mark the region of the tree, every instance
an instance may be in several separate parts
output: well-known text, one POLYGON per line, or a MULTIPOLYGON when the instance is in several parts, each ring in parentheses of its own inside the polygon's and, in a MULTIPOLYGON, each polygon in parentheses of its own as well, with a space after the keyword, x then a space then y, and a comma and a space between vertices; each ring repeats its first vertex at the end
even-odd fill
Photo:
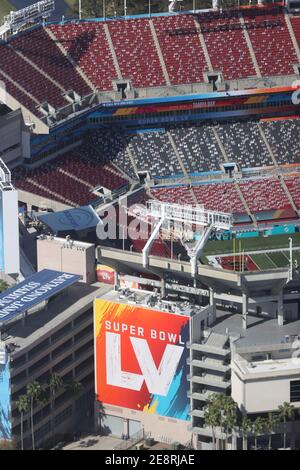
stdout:
POLYGON ((272 433, 274 433, 278 425, 278 420, 276 415, 272 413, 269 413, 266 422, 266 429, 269 435, 269 443, 268 447, 270 451, 272 448, 272 433))
POLYGON ((33 417, 33 411, 34 403, 38 401, 41 398, 43 390, 41 384, 37 381, 33 381, 28 384, 27 385, 27 395, 29 399, 30 405, 31 428, 32 440, 32 449, 35 450, 34 428, 33 417))
POLYGON ((263 434, 265 429, 265 421, 263 418, 259 417, 254 421, 253 426, 253 430, 255 438, 255 450, 257 450, 257 440, 258 436, 263 434))
POLYGON ((248 450, 248 436, 249 434, 252 430, 252 422, 245 416, 243 416, 242 420, 241 427, 243 438, 243 450, 248 450))
POLYGON ((222 410, 224 418, 224 425, 226 437, 226 450, 228 447, 228 440, 229 434, 233 433, 236 425, 237 419, 237 405, 234 401, 231 396, 221 395, 222 396, 222 400, 221 401, 223 410, 222 410))
POLYGON ((215 404, 213 400, 209 400, 206 407, 204 414, 204 420, 205 424, 211 428, 212 432, 213 446, 213 450, 217 449, 216 448, 215 429, 218 426, 219 422, 219 411, 215 404))
POLYGON ((82 391, 83 387, 81 383, 81 382, 78 381, 74 379, 74 380, 69 381, 66 385, 66 389, 68 390, 71 395, 75 396, 79 394, 82 391))
POLYGON ((219 426, 222 434, 225 432, 226 436, 226 447, 228 444, 228 440, 229 434, 233 432, 236 424, 236 418, 237 406, 231 396, 227 396, 223 394, 214 393, 210 396, 206 406, 205 412, 205 416, 206 424, 211 427, 213 436, 213 446, 215 446, 215 428, 219 426))
POLYGON ((54 433, 54 419, 53 421, 54 415, 55 402, 57 391, 63 387, 63 382, 62 377, 55 373, 53 373, 50 378, 49 385, 50 393, 50 397, 51 417, 51 427, 52 437, 54 433))
POLYGON ((24 450, 24 444, 23 427, 24 421, 23 423, 24 418, 24 414, 28 412, 29 410, 29 397, 26 395, 20 395, 18 400, 16 403, 17 408, 21 416, 21 450, 24 450))
POLYGON ((1 293, 7 289, 8 289, 9 285, 3 280, 0 280, 0 293, 1 293))
POLYGON ((295 419, 294 418, 295 407, 289 403, 288 402, 284 402, 283 404, 278 407, 278 411, 279 419, 283 421, 284 425, 284 449, 286 449, 286 441, 287 431, 286 426, 287 420, 291 419, 295 419))

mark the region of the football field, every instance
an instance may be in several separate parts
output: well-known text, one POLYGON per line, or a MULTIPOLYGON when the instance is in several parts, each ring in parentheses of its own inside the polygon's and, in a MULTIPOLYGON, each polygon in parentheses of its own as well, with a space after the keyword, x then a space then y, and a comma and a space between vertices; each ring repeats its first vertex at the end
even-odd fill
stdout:
MULTIPOLYGON (((288 267, 290 263, 289 236, 274 236, 266 238, 260 237, 253 239, 244 239, 240 241, 236 240, 234 246, 233 241, 217 242, 209 242, 206 247, 205 252, 205 256, 208 262, 215 259, 218 265, 222 265, 223 268, 240 270, 243 262, 245 270, 262 270, 288 267), (242 254, 244 257, 244 261, 242 259, 242 254)), ((292 235, 293 243, 293 266, 300 265, 300 238, 299 233, 292 235)))

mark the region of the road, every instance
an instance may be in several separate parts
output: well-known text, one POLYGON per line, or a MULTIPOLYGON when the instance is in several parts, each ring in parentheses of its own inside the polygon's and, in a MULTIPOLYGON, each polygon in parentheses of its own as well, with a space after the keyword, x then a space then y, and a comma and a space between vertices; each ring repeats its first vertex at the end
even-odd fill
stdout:
MULTIPOLYGON (((67 17, 73 16, 68 6, 65 2, 64 0, 55 0, 56 9, 54 14, 50 17, 50 20, 61 19, 62 15, 66 16, 67 17)), ((35 3, 39 0, 10 0, 10 3, 18 10, 35 3)))

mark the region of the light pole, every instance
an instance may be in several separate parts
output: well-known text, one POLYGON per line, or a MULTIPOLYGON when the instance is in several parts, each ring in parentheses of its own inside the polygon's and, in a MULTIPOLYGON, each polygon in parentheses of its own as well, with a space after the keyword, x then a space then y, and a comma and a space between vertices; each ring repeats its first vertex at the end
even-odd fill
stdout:
POLYGON ((127 16, 127 0, 124 0, 124 15, 126 19, 127 16))
POLYGON ((106 0, 103 0, 103 18, 106 19, 106 0))
POLYGON ((81 20, 82 16, 82 0, 79 0, 79 20, 81 20))
POLYGON ((289 247, 290 263, 290 280, 292 279, 293 269, 293 240, 290 236, 289 238, 289 247))
POLYGON ((151 0, 149 0, 149 16, 151 19, 151 0))

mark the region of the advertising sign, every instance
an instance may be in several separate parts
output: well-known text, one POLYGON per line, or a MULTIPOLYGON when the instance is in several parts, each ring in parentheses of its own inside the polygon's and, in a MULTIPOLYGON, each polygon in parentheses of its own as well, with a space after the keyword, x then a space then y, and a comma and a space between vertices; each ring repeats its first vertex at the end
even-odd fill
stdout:
POLYGON ((116 281, 116 271, 112 268, 108 266, 100 264, 97 264, 96 274, 97 276, 97 281, 100 282, 107 284, 114 285, 116 281))
POLYGON ((157 311, 135 305, 122 304, 101 299, 95 300, 94 313, 96 393, 98 400, 104 403, 182 420, 189 420, 189 401, 187 396, 188 386, 187 376, 188 372, 187 360, 188 352, 186 343, 189 339, 189 317, 157 311))
POLYGON ((57 294, 73 284, 80 280, 80 276, 67 273, 45 269, 29 277, 25 280, 6 290, 0 295, 0 321, 3 322, 8 320, 26 311, 57 294))

